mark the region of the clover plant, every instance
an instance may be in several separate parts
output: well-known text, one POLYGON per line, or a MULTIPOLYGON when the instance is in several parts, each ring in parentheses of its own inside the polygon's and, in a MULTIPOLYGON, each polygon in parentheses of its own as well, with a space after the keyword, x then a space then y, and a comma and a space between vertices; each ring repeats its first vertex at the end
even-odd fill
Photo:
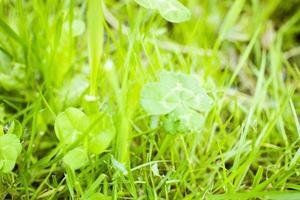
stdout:
POLYGON ((189 10, 177 0, 135 0, 139 5, 143 7, 148 9, 157 10, 163 18, 170 22, 177 23, 178 23, 189 20, 191 16, 191 14, 189 10))
POLYGON ((66 153, 63 159, 63 161, 66 165, 75 170, 80 168, 87 164, 88 160, 88 153, 100 154, 109 146, 115 134, 115 129, 111 117, 107 114, 102 112, 88 116, 84 113, 78 109, 70 107, 56 117, 55 124, 55 132, 57 137, 62 144, 69 145, 74 144, 74 142, 78 142, 78 145, 73 149, 67 152, 66 153))
POLYGON ((178 72, 167 72, 165 71, 160 73, 160 78, 159 82, 154 82, 146 84, 142 90, 141 95, 141 105, 148 114, 155 116, 161 116, 163 124, 163 126, 168 133, 175 133, 194 132, 200 130, 203 124, 206 114, 210 111, 212 103, 212 98, 208 96, 205 90, 200 87, 198 79, 195 75, 189 75, 178 72))

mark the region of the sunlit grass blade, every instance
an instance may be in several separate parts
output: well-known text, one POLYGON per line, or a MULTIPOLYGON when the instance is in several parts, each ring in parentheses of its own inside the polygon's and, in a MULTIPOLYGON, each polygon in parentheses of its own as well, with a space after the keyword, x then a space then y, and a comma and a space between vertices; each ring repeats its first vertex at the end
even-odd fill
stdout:
POLYGON ((13 39, 22 46, 25 47, 25 43, 26 44, 14 30, 1 19, 0 20, 0 30, 3 30, 1 31, 5 33, 5 34, 13 39))
POLYGON ((95 96, 97 95, 97 82, 99 71, 100 66, 100 62, 102 55, 103 51, 104 33, 103 24, 102 1, 98 0, 89 0, 87 1, 88 5, 87 16, 88 36, 89 62, 91 70, 90 75, 90 95, 95 96))

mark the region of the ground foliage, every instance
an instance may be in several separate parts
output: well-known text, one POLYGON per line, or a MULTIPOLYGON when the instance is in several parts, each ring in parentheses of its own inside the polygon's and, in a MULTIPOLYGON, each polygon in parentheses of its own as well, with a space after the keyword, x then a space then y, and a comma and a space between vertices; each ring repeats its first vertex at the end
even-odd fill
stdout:
POLYGON ((300 199, 300 126, 299 122, 300 104, 300 48, 300 0, 200 0, 168 0, 164 1, 130 0, 105 0, 102 5, 96 0, 83 1, 79 0, 0 0, 0 199, 187 199, 300 199))

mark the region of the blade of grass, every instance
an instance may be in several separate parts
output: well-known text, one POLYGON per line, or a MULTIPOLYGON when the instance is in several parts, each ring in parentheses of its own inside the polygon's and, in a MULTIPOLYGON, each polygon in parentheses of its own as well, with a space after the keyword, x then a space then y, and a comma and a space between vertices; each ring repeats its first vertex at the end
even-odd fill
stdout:
POLYGON ((7 36, 9 36, 22 46, 25 47, 26 45, 24 44, 26 44, 16 32, 0 18, 0 31, 1 29, 3 33, 4 32, 7 36))
POLYGON ((103 52, 104 33, 103 24, 102 1, 96 0, 88 0, 87 20, 88 30, 88 34, 89 62, 91 70, 90 75, 90 93, 88 93, 92 96, 96 96, 97 94, 97 81, 100 65, 101 56, 103 52))

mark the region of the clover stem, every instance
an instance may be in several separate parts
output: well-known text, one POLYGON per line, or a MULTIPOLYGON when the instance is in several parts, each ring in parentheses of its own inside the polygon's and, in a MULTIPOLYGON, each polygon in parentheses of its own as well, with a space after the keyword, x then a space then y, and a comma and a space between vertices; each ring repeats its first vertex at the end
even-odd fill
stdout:
POLYGON ((121 119, 117 136, 117 158, 119 162, 123 163, 127 163, 129 156, 129 128, 130 130, 128 118, 127 116, 123 114, 120 118, 122 118, 121 119))
POLYGON ((182 143, 182 145, 186 159, 187 159, 189 164, 188 166, 191 176, 192 180, 195 180, 195 175, 194 175, 192 166, 192 162, 190 158, 189 152, 188 151, 187 146, 185 142, 184 138, 181 134, 180 139, 182 143))
POLYGON ((174 140, 176 136, 168 134, 169 135, 165 135, 167 136, 165 137, 160 145, 159 151, 158 152, 154 159, 157 159, 163 155, 167 150, 170 146, 171 144, 174 140))

